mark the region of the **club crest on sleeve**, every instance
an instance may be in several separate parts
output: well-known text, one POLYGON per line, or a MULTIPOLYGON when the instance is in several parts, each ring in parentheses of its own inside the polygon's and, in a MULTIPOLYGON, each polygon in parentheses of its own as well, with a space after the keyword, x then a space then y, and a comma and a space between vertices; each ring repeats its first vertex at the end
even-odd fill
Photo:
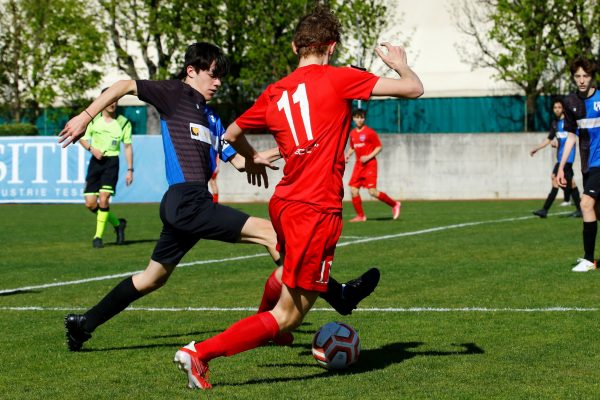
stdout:
POLYGON ((201 141, 206 143, 211 144, 211 136, 209 128, 199 124, 190 123, 190 135, 191 139, 201 141))

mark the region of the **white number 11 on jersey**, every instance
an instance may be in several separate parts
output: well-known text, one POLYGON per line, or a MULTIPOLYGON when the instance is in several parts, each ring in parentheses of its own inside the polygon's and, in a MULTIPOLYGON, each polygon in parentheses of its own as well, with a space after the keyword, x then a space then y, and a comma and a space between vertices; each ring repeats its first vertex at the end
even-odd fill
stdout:
MULTIPOLYGON (((292 96, 293 104, 300 104, 300 111, 305 131, 307 136, 307 140, 312 140, 313 138, 312 130, 310 120, 310 113, 305 84, 301 82, 292 96)), ((291 112, 291 106, 289 100, 288 91, 283 91, 283 92, 281 97, 277 103, 279 112, 283 109, 296 146, 300 145, 295 127, 294 125, 291 112)))

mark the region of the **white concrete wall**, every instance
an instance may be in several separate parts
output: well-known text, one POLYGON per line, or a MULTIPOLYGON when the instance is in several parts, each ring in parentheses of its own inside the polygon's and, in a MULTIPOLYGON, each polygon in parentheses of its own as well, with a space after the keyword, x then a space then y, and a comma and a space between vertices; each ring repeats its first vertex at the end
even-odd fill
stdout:
MULTIPOLYGON (((426 199, 436 200, 455 199, 516 199, 545 198, 550 189, 550 174, 555 163, 556 151, 549 146, 533 157, 529 157, 529 150, 546 139, 547 133, 512 133, 508 134, 418 134, 380 135, 384 149, 378 158, 379 168, 378 188, 393 197, 403 200, 426 199)), ((245 174, 241 174, 229 165, 221 164, 219 177, 220 199, 225 202, 268 201, 273 192, 274 187, 281 177, 281 170, 269 172, 270 186, 267 190, 248 185, 245 174)), ((250 135, 249 139, 256 149, 265 149, 276 145, 270 135, 250 135)), ((580 164, 575 160, 576 183, 581 184, 580 164)), ((344 183, 348 182, 353 166, 354 159, 347 166, 344 183)), ((369 199, 368 193, 362 190, 363 198, 369 199)), ((346 187, 345 200, 351 199, 346 187)), ((283 169, 283 160, 275 164, 283 169)))

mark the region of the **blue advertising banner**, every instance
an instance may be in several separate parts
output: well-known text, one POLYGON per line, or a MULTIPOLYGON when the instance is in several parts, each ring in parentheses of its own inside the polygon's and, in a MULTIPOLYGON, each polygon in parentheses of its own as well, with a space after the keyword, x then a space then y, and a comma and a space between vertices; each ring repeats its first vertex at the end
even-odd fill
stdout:
MULTIPOLYGON (((88 163, 91 155, 78 144, 63 149, 57 142, 57 137, 0 137, 0 203, 82 203, 88 163)), ((112 203, 159 202, 168 186, 166 180, 161 136, 133 135, 134 171, 133 185, 126 186, 125 179, 127 168, 124 153, 121 150, 119 181, 112 203)))

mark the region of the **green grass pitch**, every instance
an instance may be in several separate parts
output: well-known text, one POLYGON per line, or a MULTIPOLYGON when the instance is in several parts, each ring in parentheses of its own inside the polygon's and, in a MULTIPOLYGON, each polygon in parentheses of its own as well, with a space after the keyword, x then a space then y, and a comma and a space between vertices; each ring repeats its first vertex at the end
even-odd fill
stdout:
MULTIPOLYGON (((205 392, 186 389, 187 380, 171 362, 176 349, 192 340, 200 341, 219 332, 251 312, 243 309, 258 306, 265 279, 274 267, 263 248, 250 245, 233 245, 207 241, 201 242, 181 261, 188 266, 177 269, 165 287, 133 304, 138 310, 127 310, 99 328, 81 353, 68 353, 64 343, 63 316, 70 311, 88 309, 123 278, 92 279, 142 270, 146 265, 161 228, 157 204, 112 205, 113 212, 128 219, 126 246, 113 246, 113 230, 107 230, 104 250, 91 248, 95 218, 81 205, 0 205, 0 291, 30 287, 17 292, 0 294, 0 399, 494 399, 591 399, 600 397, 600 349, 599 330, 600 272, 572 273, 569 268, 582 253, 581 219, 565 218, 566 209, 555 205, 549 218, 541 221, 530 214, 542 201, 406 202, 400 220, 392 221, 390 208, 379 202, 366 202, 367 223, 345 224, 332 271, 339 281, 353 278, 371 266, 379 266, 383 276, 378 289, 349 317, 338 316, 320 299, 297 332, 292 347, 266 347, 211 362, 213 390, 205 392), (347 322, 359 331, 363 351, 357 365, 336 374, 319 368, 309 352, 312 336, 321 324, 335 320, 347 322), (229 261, 223 259, 254 255, 259 256, 229 261), (182 310, 187 307, 212 310, 182 310)), ((241 204, 237 207, 255 216, 267 217, 267 204, 241 204)), ((352 206, 345 204, 344 219, 353 217, 352 206)))

